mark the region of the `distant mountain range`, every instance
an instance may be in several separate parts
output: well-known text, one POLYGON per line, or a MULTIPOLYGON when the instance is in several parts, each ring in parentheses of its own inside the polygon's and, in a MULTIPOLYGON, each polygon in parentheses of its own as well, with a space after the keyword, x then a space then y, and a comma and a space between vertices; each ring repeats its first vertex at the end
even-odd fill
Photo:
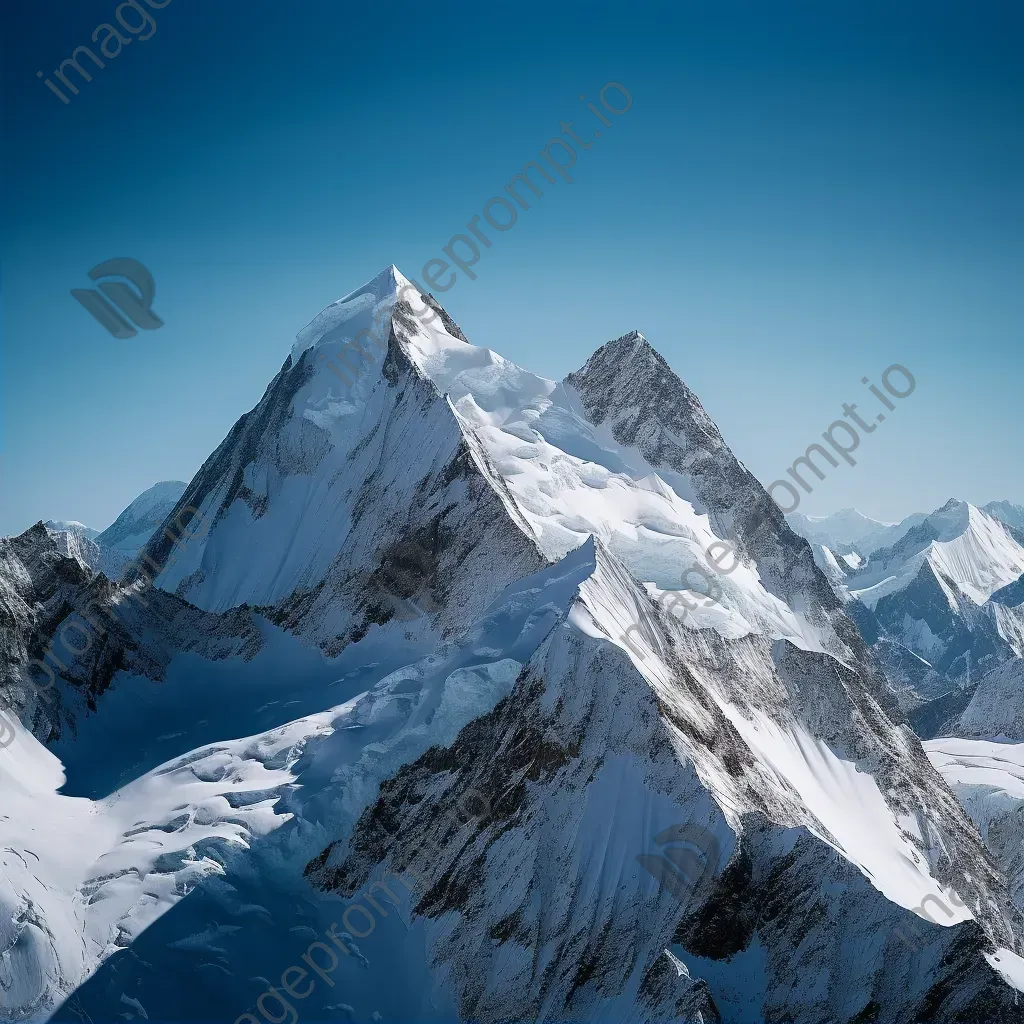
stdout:
MULTIPOLYGON (((928 513, 914 513, 897 523, 885 523, 866 516, 850 507, 824 517, 810 517, 798 512, 788 514, 786 518, 793 529, 812 543, 828 547, 835 554, 844 554, 855 551, 865 557, 881 547, 893 544, 928 517, 928 513)), ((1007 501, 994 501, 979 507, 987 514, 1020 531, 1024 531, 1024 507, 1007 501)))
MULTIPOLYGON (((952 498, 933 513, 912 515, 899 524, 877 524, 851 509, 820 520, 788 517, 795 529, 805 532, 812 544, 816 560, 873 647, 908 711, 955 690, 949 699, 964 704, 971 696, 964 691, 999 664, 1024 657, 1024 533, 1014 524, 1024 519, 1024 507, 997 501, 980 508, 952 498)), ((934 708, 915 713, 932 716, 934 708)))

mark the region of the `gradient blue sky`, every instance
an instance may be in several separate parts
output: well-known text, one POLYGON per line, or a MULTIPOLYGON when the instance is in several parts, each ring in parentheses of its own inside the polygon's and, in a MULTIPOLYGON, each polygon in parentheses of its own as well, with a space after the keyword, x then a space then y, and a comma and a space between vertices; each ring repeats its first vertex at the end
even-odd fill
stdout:
POLYGON ((834 469, 799 506, 814 515, 852 505, 883 520, 937 507, 954 495, 980 504, 999 497, 1024 503, 1020 422, 1024 317, 1024 7, 1009 3, 509 3, 385 4, 174 1, 156 12, 153 38, 133 41, 65 106, 39 81, 114 14, 115 0, 36 0, 4 11, 3 482, 0 533, 18 532, 40 518, 74 518, 102 529, 138 493, 161 478, 189 479, 280 367, 297 331, 323 307, 393 262, 412 277, 569 119, 586 138, 598 125, 577 96, 596 102, 602 84, 615 79, 631 90, 633 104, 555 185, 480 257, 477 274, 438 297, 471 339, 550 377, 562 377, 606 340, 639 328, 697 392, 736 453, 767 485, 851 403, 865 399, 866 418, 879 408, 860 380, 899 362, 913 370, 918 387, 860 447, 857 466, 834 469), (117 255, 138 258, 153 271, 162 330, 113 339, 69 296, 93 265, 117 255))

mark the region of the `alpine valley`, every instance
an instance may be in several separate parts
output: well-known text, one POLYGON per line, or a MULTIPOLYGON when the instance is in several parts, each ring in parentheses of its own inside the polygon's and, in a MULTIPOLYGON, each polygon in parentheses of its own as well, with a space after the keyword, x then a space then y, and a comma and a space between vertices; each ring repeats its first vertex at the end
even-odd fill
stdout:
POLYGON ((1003 501, 981 509, 957 500, 897 525, 844 513, 834 522, 786 518, 730 449, 694 394, 639 332, 606 343, 563 381, 546 380, 469 341, 440 305, 390 267, 304 327, 258 405, 242 416, 188 484, 157 484, 100 535, 77 523, 42 523, 0 542, 0 1013, 2 1021, 580 1021, 835 1024, 1024 1022, 1024 510, 1003 501), (715 593, 686 589, 695 564, 713 579, 715 593))

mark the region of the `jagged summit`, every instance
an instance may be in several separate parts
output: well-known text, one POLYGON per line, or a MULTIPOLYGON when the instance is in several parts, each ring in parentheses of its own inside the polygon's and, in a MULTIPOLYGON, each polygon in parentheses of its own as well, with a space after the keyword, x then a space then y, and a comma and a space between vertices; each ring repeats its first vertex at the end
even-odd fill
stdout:
POLYGON ((576 379, 596 381, 613 377, 632 377, 639 381, 657 380, 666 374, 676 377, 665 359, 641 332, 633 330, 626 334, 603 344, 591 354, 584 366, 567 377, 568 382, 573 383, 576 379))
POLYGON ((403 295, 414 297, 419 291, 401 273, 393 263, 364 284, 331 303, 298 332, 291 352, 292 363, 296 364, 304 351, 309 348, 331 340, 335 340, 343 333, 346 340, 353 340, 360 329, 375 329, 383 320, 383 315, 403 295))
POLYGON ((592 355, 588 361, 595 360, 599 362, 604 362, 613 359, 619 359, 624 363, 628 363, 638 359, 650 361, 656 360, 667 365, 662 357, 643 334, 636 330, 631 330, 627 334, 607 342, 598 348, 592 355))

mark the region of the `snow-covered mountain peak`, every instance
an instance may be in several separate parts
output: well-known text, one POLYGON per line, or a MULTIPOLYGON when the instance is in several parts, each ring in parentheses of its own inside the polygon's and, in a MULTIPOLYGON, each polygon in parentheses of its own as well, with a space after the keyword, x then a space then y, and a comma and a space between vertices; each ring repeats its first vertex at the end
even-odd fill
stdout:
POLYGON ((46 528, 55 532, 64 532, 71 533, 89 540, 93 540, 99 535, 100 531, 89 527, 82 523, 77 521, 49 520, 45 522, 46 528))
POLYGON ((400 298, 410 304, 420 292, 392 263, 370 280, 331 303, 298 332, 291 353, 292 365, 297 364, 303 352, 312 347, 332 341, 354 340, 360 330, 367 328, 379 334, 379 328, 389 329, 391 308, 400 298))
POLYGON ((949 541, 960 535, 983 515, 980 510, 968 503, 955 498, 951 498, 938 509, 931 514, 929 520, 935 528, 938 535, 936 539, 942 541, 949 541))
MULTIPOLYGON (((17 609, 13 667, 61 635, 69 608, 102 624, 61 685, 65 701, 44 730, 19 702, 16 742, 0 763, 53 734, 74 795, 62 796, 56 760, 21 775, 0 821, 0 854, 12 884, 0 887, 0 912, 23 929, 13 1002, 23 1020, 76 988, 76 1020, 128 1017, 113 1001, 160 1020, 234 1019, 283 968, 292 945, 353 914, 355 892, 383 867, 427 863, 417 889, 362 947, 341 945, 345 997, 409 992, 373 1019, 415 1019, 435 994, 437 1019, 912 1021, 1010 1020, 1013 997, 981 957, 991 946, 1012 943, 1020 923, 976 835, 906 727, 889 718, 892 697, 853 622, 771 498, 737 459, 694 394, 638 331, 606 343, 561 383, 537 376, 468 339, 446 312, 392 267, 322 311, 305 329, 259 403, 238 420, 163 520, 168 528, 197 508, 201 527, 177 548, 160 527, 145 545, 145 564, 159 570, 154 589, 96 578, 41 528, 0 546, 0 604, 17 609), (680 830, 708 838, 708 880, 689 909, 679 903, 680 850, 661 839, 680 830), (916 952, 905 954, 891 929, 956 895, 955 910, 927 928, 916 952), (476 792, 489 806, 474 824, 447 822, 438 810, 476 792), (678 967, 667 981, 654 969, 670 946, 678 967), (304 878, 332 894, 313 903, 304 878)), ((1002 526, 959 505, 945 507, 898 554, 957 561, 946 533, 996 542, 1002 526)), ((821 550, 830 570, 847 579, 861 560, 821 550)))
MULTIPOLYGON (((860 572, 849 582, 851 592, 871 608, 882 598, 905 588, 927 563, 945 590, 951 585, 977 605, 982 605, 998 590, 1016 581, 1024 570, 1024 548, 1004 523, 971 504, 955 499, 950 499, 892 546, 876 551, 860 572)), ((950 600, 955 604, 955 594, 949 594, 950 600)))
POLYGON ((383 298, 386 294, 395 294, 397 287, 396 268, 392 264, 373 278, 335 300, 323 309, 304 327, 296 334, 296 346, 292 351, 293 362, 297 362, 299 357, 306 348, 314 344, 331 328, 349 320, 367 300, 383 298))
POLYGON ((133 554, 146 542, 180 498, 188 485, 183 481, 168 480, 158 482, 137 496, 121 513, 114 522, 95 538, 98 545, 133 554))

